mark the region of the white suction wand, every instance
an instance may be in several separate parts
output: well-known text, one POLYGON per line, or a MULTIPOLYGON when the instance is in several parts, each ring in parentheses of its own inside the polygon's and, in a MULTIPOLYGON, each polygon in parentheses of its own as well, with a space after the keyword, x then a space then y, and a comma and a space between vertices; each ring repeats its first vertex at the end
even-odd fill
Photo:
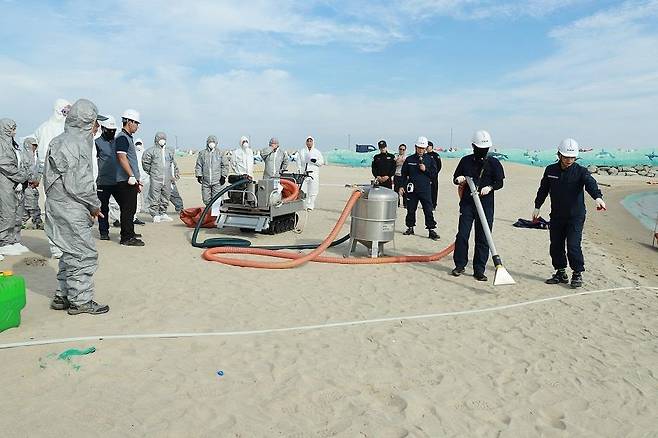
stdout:
POLYGON ((489 247, 495 267, 494 281, 493 285, 506 285, 515 284, 515 281, 503 265, 500 257, 497 252, 479 196, 477 189, 471 177, 466 177, 466 180, 470 189, 471 195, 474 201, 478 215, 484 231, 489 247))

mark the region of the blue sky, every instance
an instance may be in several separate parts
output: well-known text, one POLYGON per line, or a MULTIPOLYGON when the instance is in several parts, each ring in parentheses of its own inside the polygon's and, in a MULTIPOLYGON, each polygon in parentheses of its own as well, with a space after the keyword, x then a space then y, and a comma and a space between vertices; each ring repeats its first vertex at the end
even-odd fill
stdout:
POLYGON ((150 141, 156 131, 163 130, 182 147, 202 147, 207 134, 217 134, 223 147, 235 147, 241 135, 251 135, 253 145, 264 146, 270 136, 279 136, 285 148, 300 148, 306 135, 314 135, 321 149, 346 146, 348 133, 353 143, 373 143, 383 137, 392 144, 411 141, 423 134, 441 145, 449 144, 451 127, 456 145, 468 144, 472 130, 488 129, 498 147, 551 147, 568 135, 591 147, 658 147, 653 127, 658 123, 658 0, 600 1, 588 0, 490 0, 326 1, 276 0, 172 2, 162 0, 98 2, 0 0, 0 72, 2 117, 13 117, 19 124, 19 135, 28 135, 47 117, 55 98, 91 98, 103 112, 119 116, 124 108, 133 107, 142 112, 143 124, 139 135, 150 141))

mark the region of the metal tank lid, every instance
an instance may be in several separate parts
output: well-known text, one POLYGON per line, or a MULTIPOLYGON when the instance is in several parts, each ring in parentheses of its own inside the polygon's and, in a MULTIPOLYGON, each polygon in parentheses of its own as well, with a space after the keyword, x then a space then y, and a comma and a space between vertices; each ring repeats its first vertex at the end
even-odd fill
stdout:
POLYGON ((390 189, 383 187, 371 187, 366 193, 364 197, 366 199, 376 201, 393 201, 397 203, 398 199, 398 194, 394 191, 390 189))

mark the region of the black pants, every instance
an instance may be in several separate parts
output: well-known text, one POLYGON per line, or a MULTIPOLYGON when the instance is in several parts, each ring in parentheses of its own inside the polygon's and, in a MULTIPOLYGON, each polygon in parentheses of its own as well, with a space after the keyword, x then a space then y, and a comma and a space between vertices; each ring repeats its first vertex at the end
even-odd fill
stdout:
POLYGON ((103 216, 98 218, 99 231, 101 235, 108 234, 109 232, 109 201, 111 196, 115 196, 116 186, 112 185, 108 186, 98 186, 97 191, 97 195, 101 203, 101 212, 103 216))
MULTIPOLYGON (((484 274, 489 255, 489 246, 474 204, 460 206, 460 213, 458 231, 455 242, 455 248, 453 258, 456 267, 461 269, 465 268, 468 262, 468 249, 471 230, 475 221, 475 249, 473 263, 474 273, 479 274, 484 274)), ((494 212, 493 207, 483 207, 490 230, 493 228, 493 220, 494 212)))
POLYGON ((431 198, 433 209, 435 210, 438 204, 438 177, 431 181, 431 198))
POLYGON ((584 259, 581 246, 583 228, 585 220, 585 216, 572 218, 555 218, 551 217, 550 226, 550 253, 554 269, 563 269, 567 267, 567 259, 572 270, 576 272, 584 272, 584 259), (565 242, 566 244, 566 255, 565 252, 565 242))
POLYGON ((121 236, 121 242, 127 241, 135 237, 134 226, 133 220, 137 209, 137 195, 138 197, 137 185, 131 186, 126 181, 116 183, 115 198, 120 208, 121 236))
POLYGON ((416 211, 418 207, 418 203, 420 202, 425 216, 425 227, 430 230, 436 228, 436 222, 433 215, 431 200, 431 193, 430 190, 419 192, 414 192, 406 194, 406 201, 407 213, 405 222, 407 227, 414 227, 416 223, 416 211))
MULTIPOLYGON (((404 188, 402 176, 396 176, 398 175, 394 176, 394 189, 398 194, 400 188, 404 188)), ((403 205, 406 209, 406 195, 401 197, 402 199, 403 205)), ((398 198, 398 208, 400 204, 399 199, 398 198)))

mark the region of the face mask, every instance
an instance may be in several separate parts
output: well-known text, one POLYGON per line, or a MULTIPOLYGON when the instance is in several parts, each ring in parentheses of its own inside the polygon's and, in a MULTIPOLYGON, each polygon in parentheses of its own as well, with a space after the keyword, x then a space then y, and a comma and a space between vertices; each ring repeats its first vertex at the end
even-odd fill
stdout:
POLYGON ((486 157, 489 150, 489 148, 481 148, 473 147, 475 157, 480 160, 484 160, 485 156, 486 157))
POLYGON ((163 147, 166 145, 166 140, 164 139, 160 139, 158 142, 159 145, 163 147))
POLYGON ((104 129, 102 133, 102 136, 104 140, 110 141, 114 139, 115 137, 115 131, 113 130, 106 130, 104 129))
POLYGON ((210 142, 209 144, 208 142, 208 147, 212 150, 216 147, 216 143, 212 142, 210 142))

